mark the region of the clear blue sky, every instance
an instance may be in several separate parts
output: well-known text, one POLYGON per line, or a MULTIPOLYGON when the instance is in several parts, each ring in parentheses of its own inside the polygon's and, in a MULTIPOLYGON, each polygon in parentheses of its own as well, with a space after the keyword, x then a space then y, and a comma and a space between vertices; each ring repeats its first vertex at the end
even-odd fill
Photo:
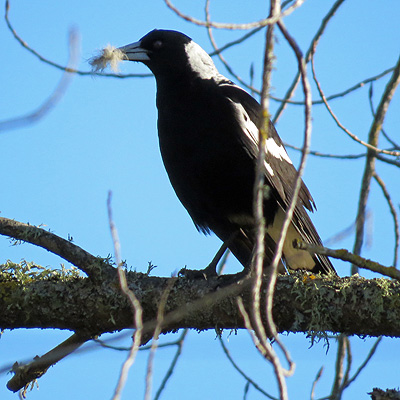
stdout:
MULTIPOLYGON (((123 260, 139 271, 146 271, 148 260, 157 266, 154 275, 169 276, 184 266, 199 268, 206 266, 219 246, 218 238, 199 235, 170 186, 159 155, 156 127, 155 84, 153 78, 137 79, 92 78, 76 76, 63 99, 47 117, 33 125, 1 134, 2 164, 2 191, 0 210, 2 216, 37 225, 41 224, 62 237, 72 236, 75 243, 93 254, 104 257, 113 252, 106 212, 107 191, 113 190, 113 211, 121 242, 123 260)), ((78 27, 82 40, 80 70, 90 70, 86 60, 108 43, 119 46, 136 41, 151 29, 164 28, 184 31, 207 50, 212 50, 204 30, 179 19, 161 1, 143 2, 72 1, 66 2, 11 2, 10 18, 19 35, 34 49, 50 60, 64 64, 68 56, 67 38, 70 26, 78 27)), ((345 2, 321 41, 316 60, 317 74, 326 93, 333 94, 393 66, 398 58, 400 35, 400 3, 395 0, 377 3, 355 0, 345 2)), ((245 382, 226 360, 213 332, 201 333, 190 332, 181 359, 164 395, 164 399, 189 398, 193 399, 224 398, 241 399, 245 382)), ((309 157, 305 180, 319 208, 312 220, 325 240, 354 222, 364 160, 342 161, 309 157)), ((0 64, 1 82, 0 110, 2 120, 27 113, 38 107, 53 91, 63 73, 41 62, 17 43, 2 20, 0 27, 3 60, 0 64)), ((40 388, 29 394, 31 399, 110 398, 125 354, 98 349, 67 358, 39 380, 40 388)), ((316 397, 329 394, 336 347, 333 340, 328 352, 322 341, 309 349, 309 340, 303 335, 289 335, 285 341, 297 365, 296 375, 288 380, 291 399, 309 398, 312 381, 321 365, 326 367, 316 392, 316 397)), ((398 387, 400 379, 397 363, 400 355, 399 341, 385 339, 368 368, 345 395, 344 399, 363 398, 374 387, 398 387)), ((68 336, 70 332, 23 330, 4 333, 0 341, 0 365, 43 354, 68 336)), ((372 214, 370 236, 372 242, 362 255, 390 266, 393 258, 393 224, 379 188, 374 183, 368 207, 372 214)), ((361 153, 364 149, 339 131, 322 106, 314 107, 312 149, 335 154, 361 153)), ((247 332, 230 335, 228 345, 238 364, 267 391, 275 395, 276 389, 270 366, 265 364, 253 349, 247 332)), ((366 139, 371 120, 366 86, 344 99, 332 101, 332 106, 344 124, 362 139, 366 139)), ((284 22, 304 51, 332 1, 309 0, 284 22)), ((260 31, 244 46, 227 51, 225 55, 240 76, 248 81, 251 62, 255 68, 255 86, 260 86, 264 33, 260 31)), ((266 1, 211 2, 212 17, 219 21, 245 22, 263 18, 267 9, 266 1)), ((6 238, 0 237, 0 262, 26 260, 58 268, 62 260, 29 244, 12 247, 6 238)), ((273 75, 273 96, 283 97, 296 67, 293 55, 280 35, 276 47, 277 62, 273 75)), ((284 142, 301 146, 303 131, 302 108, 290 107, 276 126, 284 142)), ((146 355, 141 354, 132 369, 123 398, 143 398, 143 380, 146 355)), ((379 164, 378 171, 386 183, 396 205, 400 202, 398 170, 379 164)), ((400 97, 397 93, 385 121, 386 131, 398 142, 400 97)), ((174 350, 159 350, 155 366, 155 390, 174 350)), ((370 348, 372 341, 353 338, 354 366, 358 365, 370 348)), ((177 5, 200 19, 204 19, 203 2, 188 5, 181 1, 177 5)), ((221 45, 240 36, 242 32, 219 31, 214 34, 221 45)), ((10 375, 0 375, 0 399, 16 399, 4 386, 10 375)), ((143 65, 124 63, 122 73, 148 72, 143 65)), ((386 82, 386 77, 374 85, 375 106, 386 82)), ((351 236, 331 246, 352 248, 353 240, 351 236)), ((340 275, 350 273, 347 264, 334 262, 340 275)), ((249 400, 262 398, 250 388, 249 400)), ((296 165, 299 153, 288 150, 296 165)), ((216 62, 221 72, 229 76, 222 65, 216 62)), ((229 272, 237 268, 232 259, 229 272)), ((271 102, 272 112, 279 104, 271 102)), ((129 344, 129 336, 121 341, 129 344)))

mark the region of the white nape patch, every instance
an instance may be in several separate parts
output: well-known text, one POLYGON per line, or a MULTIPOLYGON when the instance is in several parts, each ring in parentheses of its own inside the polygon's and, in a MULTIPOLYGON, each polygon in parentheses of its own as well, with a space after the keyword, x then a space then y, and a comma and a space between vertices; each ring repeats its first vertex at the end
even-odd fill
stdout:
POLYGON ((193 41, 191 41, 185 45, 185 50, 188 60, 188 62, 191 68, 200 78, 205 79, 210 79, 218 77, 220 75, 214 63, 211 58, 198 44, 193 41))
POLYGON ((282 145, 278 145, 275 140, 271 137, 266 140, 266 151, 276 158, 281 159, 279 160, 284 160, 290 164, 292 164, 292 162, 287 153, 285 149, 282 145))
POLYGON ((115 72, 119 72, 119 63, 122 61, 127 59, 126 55, 119 49, 108 44, 105 48, 100 51, 99 55, 94 57, 89 60, 89 63, 92 67, 93 72, 103 71, 109 66, 115 72))

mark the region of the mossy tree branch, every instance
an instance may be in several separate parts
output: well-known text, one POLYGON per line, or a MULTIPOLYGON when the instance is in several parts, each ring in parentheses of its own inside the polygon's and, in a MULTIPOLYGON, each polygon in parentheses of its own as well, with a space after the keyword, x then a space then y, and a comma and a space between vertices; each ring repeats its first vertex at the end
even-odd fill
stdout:
POLYGON ((0 234, 10 237, 19 241, 27 242, 43 248, 61 257, 74 265, 80 269, 93 279, 102 280, 105 273, 114 275, 115 269, 106 263, 103 263, 101 258, 95 257, 69 240, 64 239, 46 230, 36 226, 23 223, 8 218, 0 217, 0 234))
MULTIPOLYGON (((368 280, 357 276, 344 278, 311 276, 296 274, 289 276, 279 276, 274 302, 273 314, 279 331, 318 333, 328 331, 347 334, 379 336, 400 336, 400 282, 383 279, 368 280)), ((116 279, 97 284, 86 278, 72 277, 53 277, 49 279, 32 279, 24 282, 3 273, 0 277, 0 329, 29 328, 50 328, 67 329, 89 335, 96 335, 132 327, 132 310, 116 279)), ((227 275, 210 281, 182 278, 176 279, 165 307, 166 315, 162 331, 166 332, 182 328, 193 328, 198 330, 244 328, 244 324, 237 306, 236 297, 241 296, 246 307, 251 308, 251 280, 224 287, 233 278, 227 275)), ((129 272, 127 276, 128 282, 143 307, 144 329, 151 333, 154 328, 160 299, 170 279, 129 272)), ((260 307, 265 310, 265 303, 260 307)))
MULTIPOLYGON (((132 308, 127 298, 121 291, 115 268, 106 260, 95 257, 68 241, 40 228, 0 217, 0 233, 40 246, 70 261, 87 274, 88 278, 82 277, 78 270, 50 269, 27 263, 15 264, 8 262, 0 267, 0 329, 31 328, 53 328, 70 330, 76 333, 64 343, 28 364, 14 366, 15 375, 9 382, 9 390, 17 390, 45 373, 49 367, 91 338, 106 332, 112 332, 134 327, 132 308)), ((303 332, 313 335, 323 335, 327 332, 376 336, 400 336, 400 282, 383 279, 368 280, 360 277, 339 278, 335 276, 320 277, 295 273, 289 276, 279 276, 274 297, 273 316, 279 332, 303 332)), ((151 277, 146 274, 127 272, 127 282, 143 308, 143 343, 152 337, 155 328, 161 300, 167 287, 170 293, 165 304, 165 315, 161 329, 163 333, 183 328, 191 328, 199 330, 214 329, 241 329, 245 328, 236 298, 241 297, 245 308, 251 310, 253 281, 249 279, 237 282, 237 277, 226 275, 207 280, 186 277, 174 278, 151 277)), ((261 295, 260 310, 266 310, 265 295, 261 295)), ((266 294, 267 277, 262 283, 261 293, 266 294)), ((261 314, 262 324, 267 328, 266 315, 261 314)))

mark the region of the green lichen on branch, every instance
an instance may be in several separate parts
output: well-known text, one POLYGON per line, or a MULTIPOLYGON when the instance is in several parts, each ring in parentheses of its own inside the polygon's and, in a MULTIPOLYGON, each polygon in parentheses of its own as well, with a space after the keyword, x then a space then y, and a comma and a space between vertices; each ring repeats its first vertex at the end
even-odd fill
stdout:
POLYGON ((350 334, 379 336, 379 326, 382 334, 398 336, 397 330, 399 326, 396 320, 399 316, 400 310, 400 286, 399 282, 383 278, 371 279, 366 279, 356 275, 349 277, 337 279, 327 276, 301 276, 295 274, 291 276, 293 283, 290 296, 294 299, 293 303, 294 315, 294 325, 288 330, 304 329, 304 321, 307 321, 308 333, 312 336, 319 336, 327 331, 338 332, 350 334))
MULTIPOLYGON (((273 312, 279 332, 303 332, 312 336, 323 336, 325 331, 366 336, 400 336, 400 282, 383 279, 365 279, 357 276, 343 278, 296 274, 279 276, 275 292, 273 312)), ((131 306, 122 293, 117 278, 105 279, 101 284, 88 278, 65 276, 61 271, 61 276, 45 274, 39 279, 30 278, 23 281, 4 275, 0 280, 0 328, 30 327, 67 329, 94 334, 110 332, 132 327, 133 323, 131 306)), ((252 306, 251 281, 232 284, 232 276, 222 276, 217 279, 202 280, 175 278, 166 303, 163 333, 185 327, 198 330, 213 329, 244 329, 244 323, 237 305, 237 296, 242 297, 245 307, 250 310, 252 306)), ((145 329, 154 329, 160 300, 171 279, 148 276, 130 271, 127 275, 129 287, 133 290, 143 309, 143 320, 145 329)))
POLYGON ((20 263, 15 263, 9 260, 7 260, 5 264, 0 265, 0 280, 3 281, 6 279, 11 280, 16 280, 22 283, 27 283, 33 280, 60 279, 60 280, 80 277, 80 270, 73 266, 67 268, 64 264, 60 264, 60 268, 49 268, 41 266, 33 262, 29 262, 23 259, 20 263))
POLYGON ((103 259, 95 257, 69 240, 64 239, 56 235, 51 232, 38 227, 16 221, 8 218, 0 217, 0 234, 10 237, 18 241, 25 241, 45 249, 52 253, 57 255, 74 265, 80 269, 93 279, 101 280, 104 273, 111 274, 114 272, 114 268, 106 263, 102 263, 103 259))

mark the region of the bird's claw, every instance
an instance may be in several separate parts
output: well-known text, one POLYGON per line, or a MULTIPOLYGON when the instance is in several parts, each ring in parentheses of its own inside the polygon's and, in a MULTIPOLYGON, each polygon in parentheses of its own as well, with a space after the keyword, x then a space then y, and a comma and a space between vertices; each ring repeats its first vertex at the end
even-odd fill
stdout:
POLYGON ((181 269, 178 274, 178 276, 188 278, 186 279, 191 279, 195 280, 198 279, 209 280, 210 278, 214 278, 218 277, 214 265, 210 265, 204 269, 200 270, 191 270, 186 268, 186 267, 181 269))

